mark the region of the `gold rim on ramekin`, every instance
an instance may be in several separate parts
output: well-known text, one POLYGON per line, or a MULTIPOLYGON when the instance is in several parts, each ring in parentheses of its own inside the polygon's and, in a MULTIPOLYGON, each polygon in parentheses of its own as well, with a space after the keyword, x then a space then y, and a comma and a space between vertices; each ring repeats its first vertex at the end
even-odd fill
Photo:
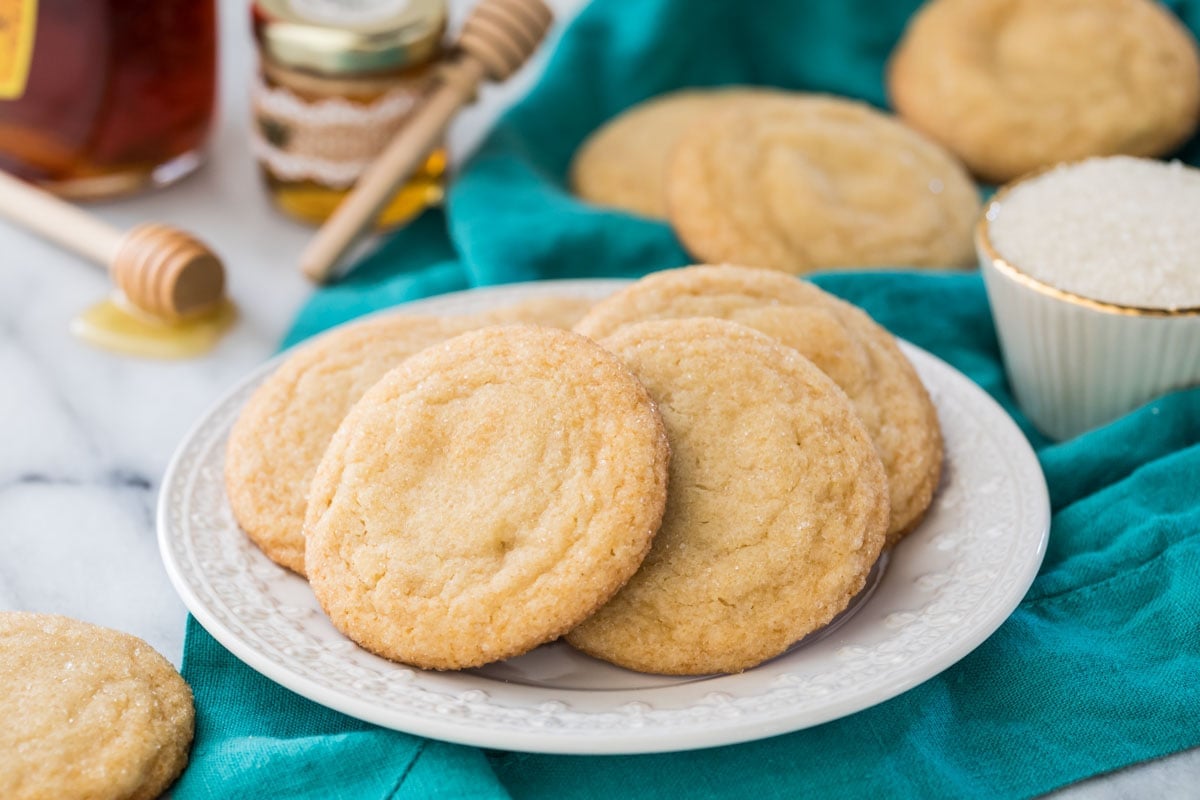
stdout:
POLYGON ((1005 259, 997 252, 990 239, 989 222, 994 210, 1001 206, 1004 199, 1012 190, 1029 181, 1059 168, 1072 166, 1088 159, 1066 162, 1042 169, 1010 182, 999 188, 985 206, 976 227, 976 243, 978 247, 998 271, 1025 287, 1053 298, 1104 313, 1146 317, 1167 317, 1200 316, 1200 306, 1176 308, 1141 307, 1096 300, 1055 287, 1029 275, 1005 259))

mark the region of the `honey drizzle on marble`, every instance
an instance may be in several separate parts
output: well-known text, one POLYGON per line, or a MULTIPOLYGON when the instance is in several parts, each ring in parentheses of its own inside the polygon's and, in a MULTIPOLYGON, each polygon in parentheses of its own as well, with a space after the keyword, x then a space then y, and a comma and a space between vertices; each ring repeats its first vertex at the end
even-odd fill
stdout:
POLYGON ((118 292, 85 310, 72 321, 70 329, 75 336, 92 346, 118 353, 148 358, 179 359, 198 357, 212 350, 237 319, 236 307, 227 298, 212 312, 199 317, 178 322, 166 322, 150 316, 131 306, 121 293, 118 292))

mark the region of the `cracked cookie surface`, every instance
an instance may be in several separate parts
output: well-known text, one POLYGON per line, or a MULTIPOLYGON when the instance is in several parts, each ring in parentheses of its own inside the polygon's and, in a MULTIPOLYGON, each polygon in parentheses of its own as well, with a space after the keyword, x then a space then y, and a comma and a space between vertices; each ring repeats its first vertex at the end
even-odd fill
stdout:
POLYGON ((666 187, 670 222, 689 252, 708 263, 730 262, 800 274, 819 269, 878 266, 950 267, 971 265, 974 260, 972 232, 980 207, 978 194, 962 165, 939 145, 887 115, 858 102, 818 95, 772 93, 721 111, 680 139, 668 166, 666 187))
POLYGON ((226 452, 225 483, 233 512, 240 526, 270 559, 300 574, 304 574, 303 524, 309 485, 325 448, 347 411, 384 373, 421 350, 479 325, 468 318, 443 318, 394 314, 352 323, 297 348, 253 394, 232 429, 226 452))
POLYGON ((654 219, 666 219, 665 173, 669 158, 680 137, 714 113, 747 96, 752 96, 769 91, 738 87, 721 89, 676 91, 650 98, 621 112, 592 133, 580 146, 571 162, 570 179, 572 192, 590 202, 622 209, 654 219))
POLYGON ((1053 164, 1101 155, 1155 156, 1169 152, 1189 137, 1200 119, 1200 59, 1194 39, 1163 4, 1146 0, 933 0, 916 13, 888 63, 887 82, 890 100, 904 119, 957 154, 979 177, 998 184, 1053 164))
POLYGON ((652 548, 639 571, 611 601, 566 636, 569 643, 589 654, 637 671, 668 674, 702 674, 743 671, 781 653, 806 634, 827 624, 860 591, 883 546, 888 520, 887 483, 878 455, 844 393, 807 359, 764 334, 722 319, 677 319, 646 322, 624 328, 601 342, 629 365, 658 403, 672 447, 667 509, 652 548))
POLYGON ((227 447, 225 482, 231 506, 242 529, 273 561, 304 575, 303 525, 309 485, 330 438, 352 405, 386 372, 420 350, 469 330, 491 325, 525 323, 569 328, 592 303, 578 298, 543 297, 472 316, 438 317, 391 313, 348 324, 298 347, 254 393, 236 422, 227 447))
POLYGON ((353 407, 334 436, 313 481, 306 523, 308 578, 319 601, 336 626, 369 651, 424 668, 459 669, 515 656, 564 633, 609 599, 635 571, 649 549, 665 505, 669 451, 663 424, 647 392, 622 363, 583 335, 547 328, 509 326, 474 331, 427 349, 390 372, 353 407))
POLYGON ((0 612, 0 757, 0 795, 8 800, 58 800, 64 798, 143 800, 158 797, 184 769, 193 734, 194 712, 191 690, 167 660, 138 637, 61 616, 20 612, 0 612))
POLYGON ((596 305, 574 330, 599 340, 631 324, 649 320, 698 317, 727 319, 765 333, 810 359, 847 393, 878 450, 888 477, 891 512, 887 544, 892 545, 917 526, 932 501, 941 473, 943 446, 936 409, 919 377, 891 335, 861 310, 807 282, 776 272, 740 267, 702 265, 650 274, 596 305))

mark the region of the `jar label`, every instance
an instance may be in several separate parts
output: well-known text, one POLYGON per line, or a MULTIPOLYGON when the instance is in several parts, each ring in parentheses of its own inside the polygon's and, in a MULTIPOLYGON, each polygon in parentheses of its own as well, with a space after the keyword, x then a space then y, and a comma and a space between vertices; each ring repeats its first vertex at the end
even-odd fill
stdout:
POLYGON ((392 18, 408 9, 411 0, 290 0, 290 5, 293 12, 314 22, 336 25, 355 25, 368 24, 392 18))
POLYGON ((308 101, 286 88, 266 86, 260 79, 253 91, 255 128, 252 143, 255 154, 265 167, 278 178, 291 181, 310 180, 331 188, 348 188, 397 133, 420 96, 421 86, 395 88, 368 104, 359 104, 336 98, 308 101))
POLYGON ((37 0, 0 0, 0 99, 18 99, 24 94, 32 58, 37 16, 37 0))

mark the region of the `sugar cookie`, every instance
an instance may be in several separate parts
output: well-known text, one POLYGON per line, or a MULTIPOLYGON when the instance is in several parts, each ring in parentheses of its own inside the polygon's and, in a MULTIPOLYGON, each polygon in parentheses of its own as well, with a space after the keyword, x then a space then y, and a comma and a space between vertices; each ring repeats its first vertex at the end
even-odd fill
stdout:
POLYGON ((759 90, 733 88, 682 90, 653 97, 624 111, 593 132, 578 149, 570 167, 570 182, 573 192, 588 202, 619 208, 654 219, 667 219, 664 176, 669 157, 679 137, 708 117, 744 96, 758 94, 759 90))
POLYGON ((313 481, 306 523, 306 568, 313 591, 337 628, 376 654, 425 668, 450 669, 470 667, 518 655, 569 630, 612 596, 635 571, 648 550, 664 508, 669 450, 661 419, 644 388, 616 358, 583 336, 546 327, 504 326, 468 333, 422 352, 386 375, 350 411, 332 440, 313 481))
POLYGON ((954 152, 980 177, 999 184, 1042 167, 1092 156, 1120 154, 1154 156, 1172 151, 1193 133, 1200 118, 1200 58, 1194 38, 1163 4, 1149 0, 932 0, 912 20, 888 64, 887 81, 890 100, 905 120, 954 152))
POLYGON ((518 303, 481 314, 478 319, 489 324, 532 324, 567 329, 572 328, 587 312, 595 304, 594 300, 568 296, 546 296, 531 298, 518 303))
POLYGON ((812 360, 847 393, 877 447, 888 477, 891 507, 888 544, 893 544, 917 525, 930 504, 941 473, 942 443, 936 410, 918 376, 890 334, 860 310, 806 282, 776 272, 729 266, 697 266, 654 273, 599 303, 576 327, 576 331, 600 340, 631 324, 648 320, 685 317, 713 317, 731 320, 769 335, 812 360))
POLYGON ((667 509, 649 556, 623 590, 566 638, 572 645, 592 655, 634 670, 668 674, 699 674, 742 671, 785 651, 792 643, 829 622, 860 591, 883 546, 888 518, 887 483, 877 453, 844 393, 807 359, 763 334, 721 319, 683 319, 646 322, 624 328, 601 342, 631 367, 658 403, 673 447, 667 509))
POLYGON ((253 394, 233 427, 227 447, 225 482, 230 504, 241 527, 270 559, 303 575, 304 567, 303 523, 310 481, 331 437, 350 407, 386 372, 420 350, 484 323, 466 317, 442 318, 393 314, 346 325, 297 348, 253 394))
POLYGON ((158 797, 178 776, 186 765, 195 722, 191 690, 170 663, 143 641, 127 634, 56 615, 0 611, 0 762, 0 796, 8 800, 59 800, 63 798, 90 798, 94 800, 147 800, 158 797))
POLYGON ((225 481, 231 506, 241 527, 269 558, 302 575, 304 568, 302 532, 308 486, 328 442, 347 411, 382 375, 416 352, 469 330, 496 324, 530 323, 569 328, 590 306, 592 301, 567 297, 538 298, 473 316, 434 317, 393 313, 347 324, 297 348, 251 397, 232 430, 227 450, 225 481))
POLYGON ((689 252, 704 261, 737 263, 799 274, 819 269, 879 266, 956 267, 973 264, 972 230, 980 208, 978 193, 961 165, 938 145, 891 118, 860 103, 823 96, 776 93, 723 111, 681 137, 668 166, 666 191, 671 224, 689 252))

